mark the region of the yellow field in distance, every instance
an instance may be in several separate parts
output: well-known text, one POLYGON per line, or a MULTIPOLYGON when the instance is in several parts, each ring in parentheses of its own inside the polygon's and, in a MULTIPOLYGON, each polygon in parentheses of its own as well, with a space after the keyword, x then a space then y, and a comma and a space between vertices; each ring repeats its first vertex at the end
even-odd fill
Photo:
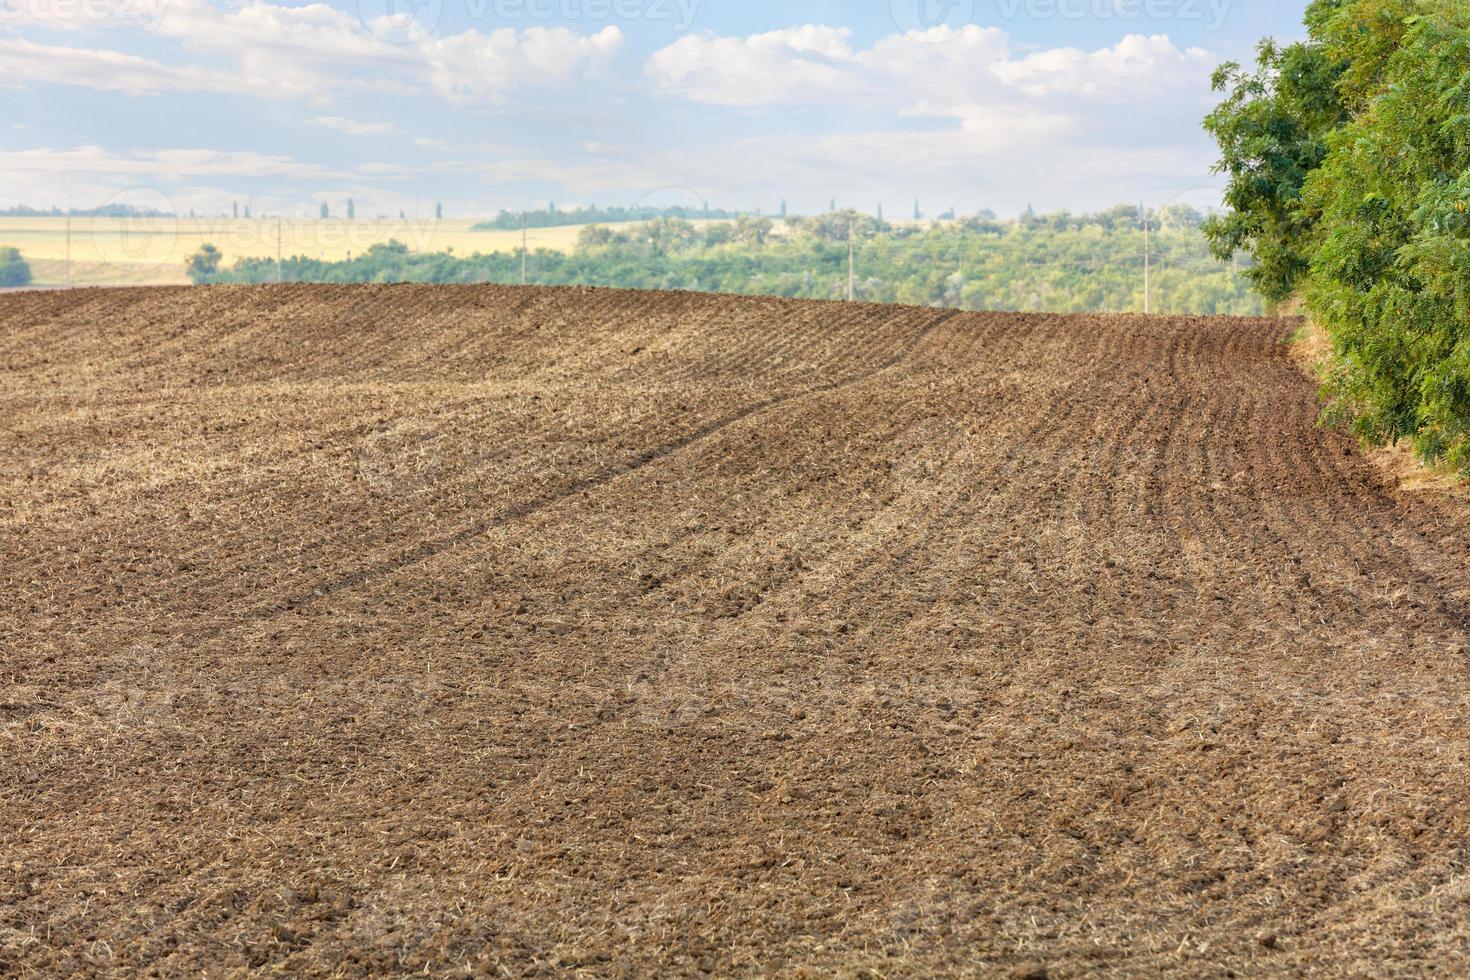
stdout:
MULTIPOLYGON (((281 255, 340 261, 366 252, 372 245, 397 240, 416 252, 452 252, 458 255, 515 251, 521 245, 521 231, 473 231, 476 220, 392 219, 351 220, 339 219, 233 219, 225 217, 177 218, 71 218, 69 236, 66 217, 0 217, 0 246, 15 246, 30 263, 38 286, 64 283, 68 247, 72 266, 71 284, 165 284, 185 282, 185 260, 207 242, 221 249, 226 267, 245 257, 275 257, 279 234, 281 255)), ((571 252, 583 225, 527 230, 528 248, 571 252)))

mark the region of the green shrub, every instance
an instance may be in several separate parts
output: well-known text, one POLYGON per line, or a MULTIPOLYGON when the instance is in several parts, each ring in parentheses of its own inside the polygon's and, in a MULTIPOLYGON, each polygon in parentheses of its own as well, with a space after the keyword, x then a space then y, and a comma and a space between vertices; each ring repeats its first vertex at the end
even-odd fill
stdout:
POLYGON ((0 288, 26 287, 32 283, 32 275, 30 267, 15 247, 0 247, 0 288))
POLYGON ((201 248, 188 259, 186 265, 186 271, 192 283, 198 285, 215 281, 220 271, 222 259, 222 254, 217 247, 206 242, 201 248))

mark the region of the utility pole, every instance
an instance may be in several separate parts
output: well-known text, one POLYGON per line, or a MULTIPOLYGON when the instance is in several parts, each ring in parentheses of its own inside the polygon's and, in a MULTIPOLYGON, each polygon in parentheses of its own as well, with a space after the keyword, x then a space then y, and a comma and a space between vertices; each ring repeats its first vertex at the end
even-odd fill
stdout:
POLYGON ((965 280, 965 227, 963 221, 957 221, 957 260, 958 294, 956 298, 956 308, 963 308, 963 292, 965 280))
POLYGON ((849 250, 849 271, 847 295, 848 302, 853 302, 855 298, 855 242, 854 221, 849 219, 849 236, 848 240, 849 250))
POLYGON ((1143 217, 1144 231, 1144 311, 1146 316, 1151 313, 1151 249, 1149 219, 1147 211, 1141 203, 1140 210, 1143 217))
POLYGON ((523 209, 522 216, 522 234, 521 265, 520 284, 523 286, 527 285, 527 256, 528 228, 528 218, 526 213, 523 209))

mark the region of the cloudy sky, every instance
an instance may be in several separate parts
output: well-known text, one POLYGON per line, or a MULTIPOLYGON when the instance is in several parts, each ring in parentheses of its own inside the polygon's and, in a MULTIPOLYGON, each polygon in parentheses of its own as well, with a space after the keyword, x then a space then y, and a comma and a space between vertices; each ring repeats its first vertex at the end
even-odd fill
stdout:
POLYGON ((1248 58, 1261 35, 1297 38, 1305 0, 337 0, 325 3, 247 0, 0 0, 0 203, 92 207, 118 199, 211 212, 250 200, 258 212, 310 213, 319 200, 355 197, 360 214, 428 213, 441 200, 452 217, 555 203, 674 203, 702 196, 715 206, 816 211, 829 203, 904 214, 918 197, 928 210, 1087 209, 1126 201, 1207 200, 1212 151, 1198 124, 1212 102, 1208 77, 1221 60, 1248 58))

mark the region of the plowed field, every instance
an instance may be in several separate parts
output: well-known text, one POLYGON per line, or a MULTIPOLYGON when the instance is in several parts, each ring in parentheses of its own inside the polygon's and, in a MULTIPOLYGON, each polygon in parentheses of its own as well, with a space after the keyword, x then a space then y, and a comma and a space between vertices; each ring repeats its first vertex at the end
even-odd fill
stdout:
POLYGON ((29 293, 0 296, 0 973, 732 975, 1459 974, 1470 968, 1470 575, 1466 521, 1448 504, 1397 490, 1344 439, 1316 428, 1315 390, 1287 357, 1288 321, 960 314, 932 310, 569 289, 293 286, 29 293))

